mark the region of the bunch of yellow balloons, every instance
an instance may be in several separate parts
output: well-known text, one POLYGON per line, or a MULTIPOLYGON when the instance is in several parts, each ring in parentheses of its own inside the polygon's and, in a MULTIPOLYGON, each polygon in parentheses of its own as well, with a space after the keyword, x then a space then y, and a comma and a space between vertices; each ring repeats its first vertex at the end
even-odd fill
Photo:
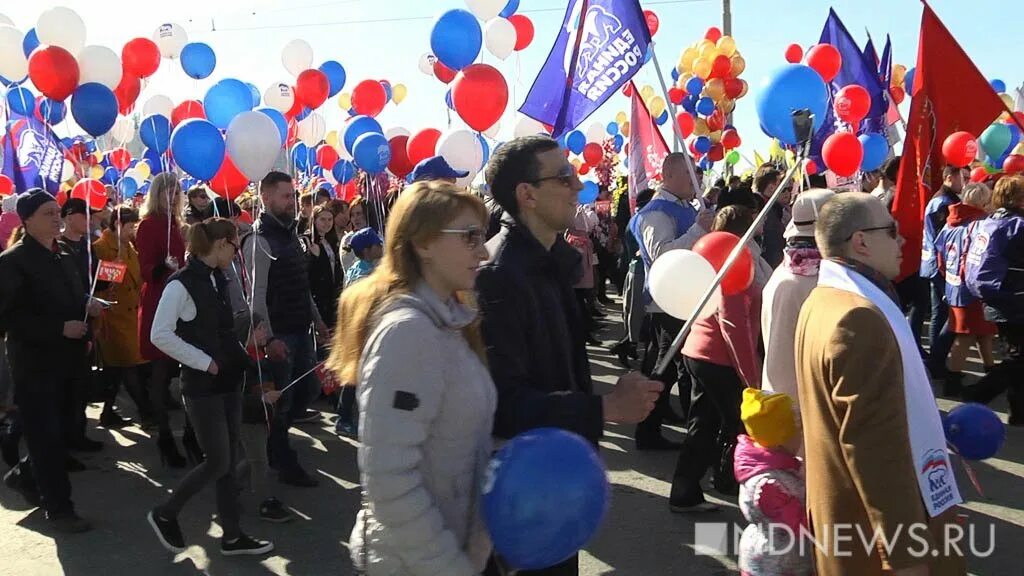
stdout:
POLYGON ((735 101, 747 94, 749 87, 746 81, 739 78, 746 68, 746 63, 733 37, 723 34, 716 28, 711 28, 701 40, 689 46, 682 51, 676 66, 677 79, 675 89, 682 92, 682 97, 693 96, 688 87, 692 88, 699 84, 691 84, 690 80, 697 77, 701 82, 701 91, 695 96, 712 98, 718 109, 725 114, 731 113, 735 107, 735 101))

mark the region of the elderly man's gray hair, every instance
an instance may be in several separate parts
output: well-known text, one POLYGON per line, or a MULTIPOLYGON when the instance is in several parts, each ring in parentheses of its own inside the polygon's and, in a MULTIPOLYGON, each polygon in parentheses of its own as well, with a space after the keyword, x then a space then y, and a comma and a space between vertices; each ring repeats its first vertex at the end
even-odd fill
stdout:
POLYGON ((815 225, 815 238, 819 249, 824 257, 846 257, 847 243, 856 232, 873 226, 872 205, 881 203, 878 199, 869 194, 853 192, 837 194, 822 206, 815 225))

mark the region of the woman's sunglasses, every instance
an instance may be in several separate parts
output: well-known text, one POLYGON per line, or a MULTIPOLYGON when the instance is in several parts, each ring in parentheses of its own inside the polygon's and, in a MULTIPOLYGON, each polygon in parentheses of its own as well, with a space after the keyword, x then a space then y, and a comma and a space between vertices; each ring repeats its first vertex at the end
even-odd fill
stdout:
POLYGON ((479 228, 474 226, 464 229, 443 229, 439 232, 446 234, 453 234, 460 235, 462 239, 469 249, 476 249, 483 242, 483 231, 479 228))

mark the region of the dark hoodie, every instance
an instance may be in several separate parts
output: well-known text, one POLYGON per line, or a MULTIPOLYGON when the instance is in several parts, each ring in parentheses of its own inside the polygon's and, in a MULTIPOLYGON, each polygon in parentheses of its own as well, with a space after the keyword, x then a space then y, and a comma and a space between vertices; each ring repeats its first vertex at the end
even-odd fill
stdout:
POLYGON ((950 306, 965 307, 977 300, 968 290, 965 281, 964 261, 970 248, 970 236, 976 222, 984 219, 987 215, 984 210, 960 202, 949 206, 945 225, 936 237, 934 246, 939 274, 945 279, 945 296, 950 306))

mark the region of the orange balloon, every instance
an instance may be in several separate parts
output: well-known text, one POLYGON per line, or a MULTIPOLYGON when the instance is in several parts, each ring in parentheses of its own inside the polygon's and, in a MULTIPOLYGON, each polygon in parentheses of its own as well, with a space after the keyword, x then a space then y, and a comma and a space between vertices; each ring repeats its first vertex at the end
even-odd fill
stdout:
POLYGON ((703 79, 707 79, 710 75, 712 71, 712 62, 704 57, 701 57, 694 61, 693 70, 694 75, 703 79))
POLYGON ((730 74, 733 77, 737 77, 745 71, 746 64, 745 59, 741 56, 737 54, 733 56, 730 60, 731 67, 730 74))

